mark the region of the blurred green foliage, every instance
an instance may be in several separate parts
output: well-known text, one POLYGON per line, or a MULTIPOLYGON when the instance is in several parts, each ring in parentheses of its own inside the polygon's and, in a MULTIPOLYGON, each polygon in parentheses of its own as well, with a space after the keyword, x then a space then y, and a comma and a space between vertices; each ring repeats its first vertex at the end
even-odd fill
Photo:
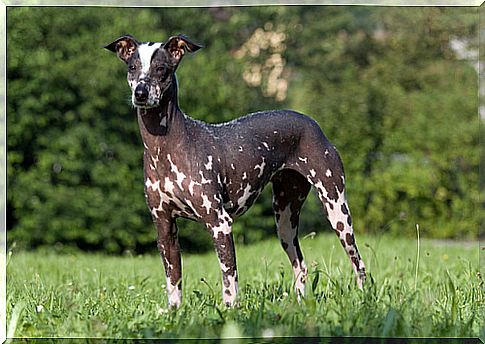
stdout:
MULTIPOLYGON (((396 235, 414 235, 417 222, 425 236, 441 238, 476 238, 479 221, 483 219, 478 203, 479 130, 477 112, 478 77, 472 61, 464 59, 452 46, 453 42, 472 42, 477 37, 478 11, 472 8, 424 8, 296 6, 201 8, 11 8, 7 12, 8 81, 7 96, 8 187, 7 202, 8 242, 24 247, 52 246, 64 249, 68 247, 117 253, 127 250, 154 250, 156 235, 143 197, 142 146, 127 84, 125 66, 101 47, 127 32, 144 41, 162 41, 175 34, 182 33, 205 46, 199 53, 186 57, 178 70, 179 100, 182 109, 193 117, 210 122, 222 122, 260 109, 291 108, 314 117, 342 156, 346 170, 347 192, 356 231, 372 233, 390 232, 396 235)), ((233 225, 236 241, 249 244, 274 233, 270 186, 253 208, 233 225)), ((182 249, 203 250, 212 245, 210 237, 198 224, 183 220, 179 223, 182 249)), ((306 233, 328 228, 321 208, 311 194, 303 211, 301 230, 306 233)))

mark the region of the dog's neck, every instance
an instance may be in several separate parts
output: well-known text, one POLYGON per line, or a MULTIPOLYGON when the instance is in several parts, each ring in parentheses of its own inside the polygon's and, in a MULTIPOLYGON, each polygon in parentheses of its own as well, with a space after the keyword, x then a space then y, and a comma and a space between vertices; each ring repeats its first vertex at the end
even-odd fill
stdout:
POLYGON ((184 137, 183 133, 185 129, 185 116, 178 106, 177 87, 177 83, 174 75, 172 84, 162 95, 160 101, 159 106, 152 108, 138 108, 137 112, 141 135, 146 147, 157 147, 164 151, 163 147, 171 142, 176 143, 180 137, 184 137))

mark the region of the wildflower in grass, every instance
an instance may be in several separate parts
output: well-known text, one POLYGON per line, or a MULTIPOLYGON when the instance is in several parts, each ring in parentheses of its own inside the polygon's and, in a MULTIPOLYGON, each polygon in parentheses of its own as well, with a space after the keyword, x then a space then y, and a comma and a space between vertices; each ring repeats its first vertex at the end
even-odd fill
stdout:
POLYGON ((166 314, 168 313, 168 309, 163 308, 159 308, 158 311, 159 314, 161 315, 166 314))
POLYGON ((288 297, 289 294, 287 292, 283 292, 282 296, 285 298, 288 297))
POLYGON ((127 288, 130 290, 134 290, 135 288, 135 286, 131 285, 127 288))
POLYGON ((42 305, 37 305, 36 308, 37 313, 41 313, 44 309, 44 306, 42 305))

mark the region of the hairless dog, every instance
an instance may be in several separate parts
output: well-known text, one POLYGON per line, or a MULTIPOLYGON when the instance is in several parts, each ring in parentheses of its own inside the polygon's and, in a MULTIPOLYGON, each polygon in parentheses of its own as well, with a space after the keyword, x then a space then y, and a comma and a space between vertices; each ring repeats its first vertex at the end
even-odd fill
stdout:
POLYGON ((298 240, 298 230, 300 210, 312 185, 326 210, 327 216, 350 260, 360 289, 365 279, 365 268, 355 242, 351 216, 344 190, 345 178, 341 160, 334 146, 329 142, 316 122, 309 117, 293 111, 282 110, 257 112, 223 124, 209 124, 190 118, 181 111, 178 104, 176 70, 183 56, 188 52, 194 52, 202 48, 182 35, 170 37, 166 42, 140 42, 130 35, 125 35, 104 47, 114 53, 128 65, 128 82, 132 91, 132 102, 135 106, 144 147, 144 167, 146 200, 158 233, 158 246, 165 269, 169 305, 179 307, 182 299, 181 270, 181 258, 177 233, 176 218, 183 217, 203 223, 212 236, 222 272, 222 294, 225 305, 234 305, 236 301, 238 277, 232 231, 233 221, 248 210, 260 194, 266 184, 271 180, 273 188, 273 206, 279 239, 290 260, 295 278, 295 288, 298 300, 304 295, 307 272, 298 240))

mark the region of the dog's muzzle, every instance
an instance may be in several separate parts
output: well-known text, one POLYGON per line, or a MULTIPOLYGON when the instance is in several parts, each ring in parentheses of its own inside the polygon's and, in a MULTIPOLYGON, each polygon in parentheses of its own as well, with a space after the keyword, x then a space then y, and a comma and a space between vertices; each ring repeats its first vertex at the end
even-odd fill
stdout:
POLYGON ((139 83, 135 89, 134 93, 134 97, 137 103, 144 104, 145 104, 148 99, 149 93, 148 87, 147 87, 145 83, 139 83))

